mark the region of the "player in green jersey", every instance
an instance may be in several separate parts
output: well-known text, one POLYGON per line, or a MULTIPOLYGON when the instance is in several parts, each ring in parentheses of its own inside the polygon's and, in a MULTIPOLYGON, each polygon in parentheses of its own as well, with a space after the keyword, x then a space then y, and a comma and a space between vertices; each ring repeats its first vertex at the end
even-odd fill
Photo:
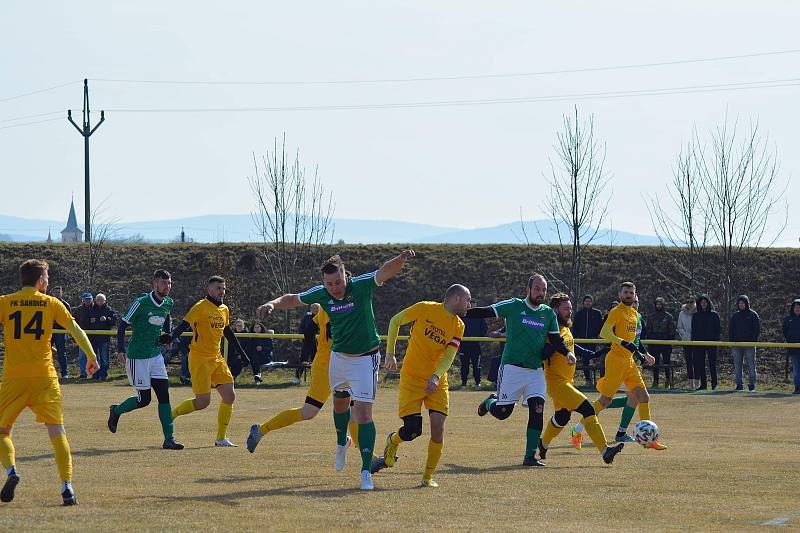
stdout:
POLYGON ((171 289, 171 275, 165 270, 159 269, 154 272, 152 280, 152 291, 134 300, 119 323, 117 336, 118 358, 125 366, 130 384, 136 391, 136 395, 128 398, 120 404, 111 405, 109 409, 108 428, 112 433, 116 433, 119 420, 122 414, 148 406, 151 400, 151 388, 155 392, 158 402, 158 413, 164 437, 163 448, 174 450, 184 449, 183 445, 175 441, 173 434, 173 419, 169 397, 168 380, 164 359, 161 353, 160 343, 170 341, 172 299, 168 295, 171 289), (127 351, 125 345, 125 332, 129 324, 133 331, 127 351))
POLYGON ((259 307, 258 312, 260 316, 271 313, 277 309, 289 309, 318 302, 329 317, 333 342, 329 370, 330 385, 334 395, 334 420, 337 432, 336 470, 341 470, 345 467, 346 452, 350 442, 347 432, 351 415, 350 404, 353 399, 352 417, 359 423, 358 439, 362 461, 361 480, 361 490, 372 490, 374 486, 370 472, 376 433, 372 415, 372 404, 375 400, 378 372, 380 365, 379 339, 372 302, 374 289, 398 274, 408 259, 415 256, 414 250, 405 250, 398 256, 388 261, 376 271, 358 276, 349 275, 339 255, 332 257, 321 266, 323 284, 298 294, 286 294, 259 307))
POLYGON ((560 334, 556 314, 551 308, 543 303, 547 292, 547 280, 540 274, 534 274, 528 279, 526 299, 514 298, 496 303, 490 306, 473 308, 466 312, 466 318, 504 318, 506 325, 506 339, 498 375, 498 392, 487 397, 478 407, 479 417, 490 413, 499 420, 507 419, 511 414, 516 403, 522 399, 522 405, 530 408, 526 436, 526 447, 523 466, 545 466, 535 455, 543 427, 543 414, 546 391, 546 385, 543 368, 543 348, 549 340, 556 352, 575 357, 566 346, 560 334))

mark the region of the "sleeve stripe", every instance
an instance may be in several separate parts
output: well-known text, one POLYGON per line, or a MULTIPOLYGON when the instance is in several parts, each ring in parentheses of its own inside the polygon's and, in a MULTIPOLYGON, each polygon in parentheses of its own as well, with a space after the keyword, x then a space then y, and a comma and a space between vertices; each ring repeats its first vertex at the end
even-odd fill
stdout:
POLYGON ((316 291, 324 289, 323 285, 319 285, 312 287, 307 290, 303 292, 298 294, 298 297, 302 303, 306 304, 307 303, 303 301, 303 297, 307 296, 311 294, 316 291))
POLYGON ((133 315, 140 305, 140 301, 139 300, 135 300, 128 311, 123 318, 124 321, 130 323, 130 319, 131 319, 133 315))
POLYGON ((359 281, 368 279, 376 277, 377 271, 373 271, 373 272, 366 273, 361 275, 352 277, 351 280, 354 281, 359 281))

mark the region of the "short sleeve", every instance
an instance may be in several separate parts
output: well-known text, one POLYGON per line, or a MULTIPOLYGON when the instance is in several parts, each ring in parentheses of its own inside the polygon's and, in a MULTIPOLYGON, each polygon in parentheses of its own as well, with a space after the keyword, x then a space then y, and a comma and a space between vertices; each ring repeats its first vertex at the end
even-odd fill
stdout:
POLYGON ((60 325, 66 327, 73 322, 73 318, 71 314, 64 304, 56 299, 51 300, 54 304, 54 321, 60 325))
POLYGON ((326 291, 322 285, 318 285, 298 294, 301 303, 308 305, 314 303, 322 303, 324 300, 326 291))
POLYGON ((509 299, 493 304, 490 306, 495 312, 496 316, 503 318, 507 318, 512 312, 515 306, 514 307, 515 299, 509 299))
POLYGON ((372 272, 356 276, 350 278, 349 282, 351 286, 351 291, 355 294, 372 294, 375 288, 379 286, 377 283, 376 277, 377 271, 372 272))
POLYGON ((458 319, 455 336, 459 338, 460 339, 464 337, 465 325, 463 321, 459 317, 458 319))

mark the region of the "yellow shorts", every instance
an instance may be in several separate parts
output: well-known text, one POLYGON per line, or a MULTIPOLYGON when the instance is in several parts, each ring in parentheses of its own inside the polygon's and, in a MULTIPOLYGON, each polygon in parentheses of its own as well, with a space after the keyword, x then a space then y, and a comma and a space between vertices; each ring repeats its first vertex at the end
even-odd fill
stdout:
POLYGON ((639 369, 631 357, 627 355, 619 356, 610 354, 606 357, 605 366, 605 376, 599 380, 596 388, 601 395, 611 398, 616 394, 622 384, 624 384, 629 392, 638 387, 644 389, 646 388, 639 369))
POLYGON ((311 379, 307 394, 305 403, 321 408, 329 398, 331 394, 331 389, 329 379, 329 370, 327 361, 321 361, 319 365, 316 358, 311 367, 311 379))
POLYGON ((399 386, 399 400, 398 398, 399 409, 398 413, 400 418, 410 415, 421 414, 423 403, 428 410, 441 412, 446 416, 449 412, 449 396, 448 385, 446 379, 441 380, 438 388, 431 394, 426 394, 425 389, 427 383, 427 379, 410 376, 401 374, 399 386))
POLYGON ((547 381, 547 394, 552 398, 555 411, 566 409, 570 411, 575 411, 587 398, 583 393, 576 389, 572 383, 562 379, 547 381))
POLYGON ((192 392, 195 394, 206 394, 210 393, 212 388, 222 384, 234 383, 234 379, 230 370, 225 360, 220 356, 215 358, 199 356, 192 357, 190 352, 189 361, 189 369, 192 385, 192 392))
POLYGON ((0 386, 0 427, 11 428, 19 415, 27 406, 35 413, 37 421, 45 424, 60 425, 64 422, 62 399, 58 378, 50 377, 38 377, 34 378, 6 378, 0 386))

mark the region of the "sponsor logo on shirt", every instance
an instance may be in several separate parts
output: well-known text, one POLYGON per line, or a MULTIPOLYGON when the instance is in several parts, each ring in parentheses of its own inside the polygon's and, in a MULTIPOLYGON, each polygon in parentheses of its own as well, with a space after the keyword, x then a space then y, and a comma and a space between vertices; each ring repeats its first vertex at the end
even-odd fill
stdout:
POLYGON ((541 330, 545 330, 545 324, 543 320, 538 319, 534 317, 522 317, 522 324, 532 329, 541 330))
POLYGON ((355 302, 349 302, 347 303, 339 304, 335 304, 330 306, 330 313, 345 314, 352 312, 355 308, 355 302))
POLYGON ((443 329, 438 327, 430 320, 426 319, 425 331, 425 335, 435 342, 442 345, 446 345, 448 340, 444 338, 446 334, 443 329))
POLYGON ((148 323, 152 325, 162 327, 165 321, 165 317, 161 316, 152 316, 152 315, 148 317, 148 323))

